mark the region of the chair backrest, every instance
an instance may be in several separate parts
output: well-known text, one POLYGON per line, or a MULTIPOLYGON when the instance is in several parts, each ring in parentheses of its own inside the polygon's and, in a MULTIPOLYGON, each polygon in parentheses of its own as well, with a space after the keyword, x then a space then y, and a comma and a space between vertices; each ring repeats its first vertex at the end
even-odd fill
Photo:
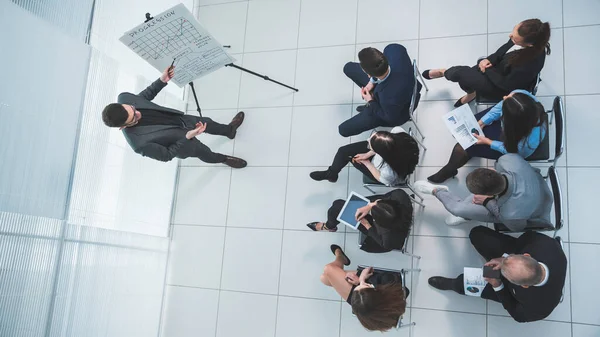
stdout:
POLYGON ((555 149, 555 154, 553 162, 554 162, 553 166, 556 166, 557 161, 563 153, 564 149, 564 108, 562 99, 560 96, 556 96, 553 102, 553 109, 555 121, 556 140, 555 149))
POLYGON ((540 73, 538 73, 537 78, 536 76, 535 82, 533 82, 531 86, 529 91, 534 95, 536 95, 539 85, 539 84, 541 81, 540 73))
POLYGON ((562 194, 560 184, 556 170, 555 166, 551 166, 548 170, 548 178, 550 181, 551 188, 553 196, 554 206, 555 227, 555 231, 557 231, 563 227, 563 220, 562 213, 563 215, 562 202, 562 194))
POLYGON ((416 63, 416 59, 413 59, 413 72, 414 84, 413 91, 410 104, 409 111, 411 118, 413 118, 413 113, 415 108, 417 95, 418 85, 418 72, 416 63))

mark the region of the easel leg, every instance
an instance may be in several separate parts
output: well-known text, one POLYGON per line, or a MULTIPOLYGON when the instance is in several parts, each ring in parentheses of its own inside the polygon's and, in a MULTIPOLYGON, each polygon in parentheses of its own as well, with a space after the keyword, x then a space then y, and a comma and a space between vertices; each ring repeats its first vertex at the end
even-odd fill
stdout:
POLYGON ((193 81, 191 82, 189 82, 189 84, 191 88, 192 92, 197 108, 197 112, 199 113, 199 117, 202 117, 201 108, 200 109, 199 104, 195 90, 194 84, 193 81))

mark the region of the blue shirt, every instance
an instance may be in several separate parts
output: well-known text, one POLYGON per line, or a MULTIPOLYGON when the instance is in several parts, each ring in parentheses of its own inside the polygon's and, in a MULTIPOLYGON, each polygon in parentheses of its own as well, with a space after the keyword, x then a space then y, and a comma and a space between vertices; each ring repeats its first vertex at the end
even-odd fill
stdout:
MULTIPOLYGON (((519 141, 518 148, 518 154, 524 158, 528 157, 535 152, 540 143, 544 138, 546 134, 546 125, 543 125, 534 127, 529 135, 519 141)), ((498 120, 502 117, 503 99, 493 107, 480 119, 485 125, 489 125, 498 120)), ((502 141, 494 140, 490 146, 493 149, 504 154, 508 153, 502 141)), ((525 90, 518 89, 511 92, 514 93, 521 93, 531 97, 534 101, 539 102, 537 98, 529 92, 525 90)))

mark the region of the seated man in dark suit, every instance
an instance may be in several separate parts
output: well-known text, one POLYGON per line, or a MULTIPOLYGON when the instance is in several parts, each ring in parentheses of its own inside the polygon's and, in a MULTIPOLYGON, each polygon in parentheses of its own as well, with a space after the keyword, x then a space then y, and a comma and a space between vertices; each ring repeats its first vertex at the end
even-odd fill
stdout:
MULTIPOLYGON (((414 85, 414 76, 412 63, 404 46, 397 44, 390 44, 385 48, 383 53, 374 48, 365 48, 358 53, 359 63, 349 62, 344 66, 344 73, 361 88, 361 96, 368 103, 357 108, 358 114, 339 125, 339 133, 346 138, 380 126, 392 127, 402 125, 410 119, 409 111, 414 85)), ((418 83, 416 105, 420 96, 421 83, 418 83)))
POLYGON ((168 81, 174 76, 174 67, 169 67, 162 73, 161 77, 137 95, 129 93, 120 93, 117 102, 107 105, 102 112, 102 117, 105 124, 110 127, 119 127, 133 150, 143 156, 166 162, 171 160, 175 157, 180 158, 196 157, 207 163, 223 163, 234 168, 243 168, 248 164, 242 159, 213 152, 195 137, 204 132, 210 134, 226 136, 231 139, 235 137, 236 131, 244 120, 244 112, 239 112, 228 125, 218 123, 209 118, 186 115, 180 111, 160 106, 151 102, 160 91, 166 86, 168 81))
MULTIPOLYGON (((500 279, 486 279, 488 283, 481 294, 482 298, 500 302, 512 317, 518 322, 528 322, 541 320, 549 316, 554 309, 560 302, 565 281, 567 265, 566 257, 561 246, 555 239, 540 233, 529 231, 517 238, 502 234, 483 226, 472 228, 470 235, 470 240, 478 252, 488 261, 485 265, 501 271, 500 279)), ((463 274, 454 279, 436 276, 429 279, 429 284, 435 288, 442 290, 452 290, 464 295, 463 274)))

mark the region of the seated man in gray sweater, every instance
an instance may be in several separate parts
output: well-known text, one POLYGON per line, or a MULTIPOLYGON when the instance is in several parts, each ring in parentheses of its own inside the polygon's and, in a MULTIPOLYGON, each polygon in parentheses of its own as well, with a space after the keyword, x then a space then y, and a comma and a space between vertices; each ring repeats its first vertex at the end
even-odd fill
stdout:
POLYGON ((426 181, 419 181, 415 183, 415 188, 420 192, 434 195, 452 215, 446 219, 446 225, 457 225, 470 220, 495 223, 502 223, 512 231, 523 231, 527 226, 551 224, 550 215, 552 204, 552 194, 547 184, 541 175, 539 169, 534 168, 519 155, 511 153, 499 158, 495 166, 496 170, 483 168, 476 169, 468 175, 466 180, 467 188, 472 194, 465 198, 461 198, 451 193, 446 185, 434 185, 426 181))

